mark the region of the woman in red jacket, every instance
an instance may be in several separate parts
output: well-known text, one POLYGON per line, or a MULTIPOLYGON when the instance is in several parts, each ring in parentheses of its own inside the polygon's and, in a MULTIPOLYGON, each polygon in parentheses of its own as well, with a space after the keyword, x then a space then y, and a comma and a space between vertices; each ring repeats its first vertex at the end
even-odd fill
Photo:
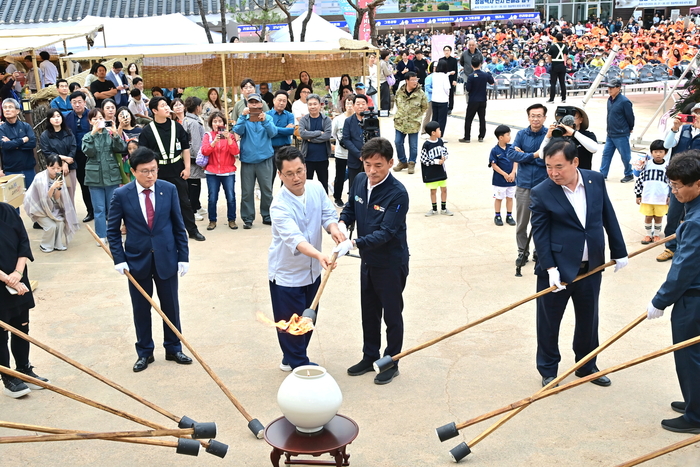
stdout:
POLYGON ((211 114, 208 120, 208 125, 213 130, 205 133, 201 147, 201 153, 208 158, 208 164, 204 168, 207 182, 208 194, 208 210, 209 224, 206 230, 212 230, 216 228, 217 214, 216 208, 220 187, 223 187, 227 203, 227 214, 228 224, 231 229, 238 229, 236 222, 236 201, 234 187, 235 187, 236 157, 239 153, 239 148, 234 137, 227 129, 227 118, 222 112, 216 111, 211 114))

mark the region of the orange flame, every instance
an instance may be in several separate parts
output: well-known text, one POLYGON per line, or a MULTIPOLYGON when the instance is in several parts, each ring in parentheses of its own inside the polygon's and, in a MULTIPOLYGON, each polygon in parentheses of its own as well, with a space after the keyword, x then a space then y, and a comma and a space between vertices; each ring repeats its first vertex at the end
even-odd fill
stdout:
POLYGON ((266 317, 262 312, 257 312, 257 320, 266 325, 276 327, 281 330, 293 335, 302 335, 314 329, 314 324, 310 318, 302 317, 298 316, 296 313, 292 315, 289 321, 281 320, 279 322, 275 322, 266 317))

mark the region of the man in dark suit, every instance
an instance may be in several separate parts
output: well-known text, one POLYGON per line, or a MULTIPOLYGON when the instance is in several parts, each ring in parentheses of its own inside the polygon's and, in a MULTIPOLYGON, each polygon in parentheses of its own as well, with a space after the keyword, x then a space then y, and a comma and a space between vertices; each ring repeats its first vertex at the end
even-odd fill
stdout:
POLYGON ((361 158, 361 153, 364 142, 364 133, 362 128, 363 116, 363 112, 367 110, 367 96, 363 95, 354 95, 353 102, 353 109, 356 115, 346 118, 344 123, 342 140, 341 145, 348 150, 348 158, 347 162, 349 183, 349 187, 352 187, 355 178, 363 169, 361 158))
MULTIPOLYGON (((616 261, 615 272, 627 264, 627 251, 614 210, 607 193, 603 176, 595 171, 579 170, 576 146, 568 140, 560 139, 552 142, 544 150, 544 159, 548 177, 530 191, 532 236, 538 254, 535 269, 538 292, 556 285, 556 290, 537 299, 537 334, 538 338, 537 365, 544 387, 556 377, 560 357, 558 342, 560 324, 569 299, 573 300, 576 318, 573 345, 576 362, 598 347, 598 302, 602 272, 573 283, 574 278, 605 263, 605 229, 612 257, 616 261)), ((577 370, 576 375, 581 378, 597 371, 595 357, 577 370)), ((610 379, 604 376, 591 382, 601 386, 610 386, 610 379)))
POLYGON ((77 179, 81 186, 81 194, 87 210, 87 214, 82 222, 91 222, 94 218, 94 211, 88 187, 84 184, 85 174, 85 168, 87 160, 87 156, 82 152, 82 140, 85 135, 91 131, 91 127, 87 117, 88 113, 85 105, 86 101, 86 95, 80 91, 75 91, 69 97, 73 111, 67 113, 64 117, 66 124, 76 139, 77 147, 75 161, 77 165, 76 175, 77 179))
MULTIPOLYGON (((188 254, 188 242, 176 187, 171 183, 158 179, 158 162, 153 151, 143 147, 136 150, 130 157, 131 170, 136 180, 116 190, 110 206, 107 236, 117 272, 124 274, 128 270, 147 293, 152 296, 154 281, 160 300, 162 309, 174 326, 180 331, 178 291, 178 274, 183 277, 189 269, 188 254), (128 233, 123 247, 120 229, 123 220, 128 233)), ((136 347, 138 359, 133 368, 134 372, 144 371, 153 360, 154 344, 151 333, 151 306, 133 284, 128 283, 133 309, 137 340, 136 347)), ((163 327, 164 337, 165 359, 182 364, 189 364, 193 361, 181 351, 181 344, 175 333, 164 323, 163 327)))
POLYGON ((443 49, 444 57, 440 59, 445 61, 447 65, 447 69, 445 73, 447 74, 450 82, 450 89, 448 107, 448 115, 451 115, 454 105, 454 97, 457 79, 458 77, 457 73, 458 71, 458 60, 452 56, 452 46, 446 45, 443 49))
MULTIPOLYGON (((363 337, 363 356, 360 362, 347 369, 349 376, 359 376, 372 370, 374 361, 380 358, 382 315, 386 326, 386 341, 385 356, 393 356, 401 352, 404 330, 402 314, 403 308, 403 294, 408 274, 409 255, 406 232, 406 216, 409 200, 406 188, 389 172, 393 165, 393 148, 388 140, 378 137, 369 140, 362 148, 362 161, 365 172, 358 175, 350 190, 350 195, 340 217, 339 228, 346 233, 345 226, 357 222, 357 238, 341 242, 333 251, 342 257, 351 249, 359 248, 361 259, 361 298, 363 337)), ((390 369, 377 375, 374 380, 375 384, 388 384, 398 375, 398 364, 390 369)))
POLYGON ((471 63, 472 72, 468 75, 466 85, 465 85, 468 95, 468 101, 465 122, 464 138, 458 141, 465 143, 470 143, 471 128, 474 118, 478 113, 479 119, 479 128, 478 141, 482 142, 486 133, 486 123, 485 116, 487 97, 486 89, 488 84, 494 84, 494 79, 490 72, 481 71, 482 58, 474 57, 471 63))

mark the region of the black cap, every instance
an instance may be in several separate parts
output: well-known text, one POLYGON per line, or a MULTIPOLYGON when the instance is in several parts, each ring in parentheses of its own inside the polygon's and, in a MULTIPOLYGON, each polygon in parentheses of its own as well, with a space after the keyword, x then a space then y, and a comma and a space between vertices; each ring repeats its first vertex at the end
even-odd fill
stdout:
POLYGON ((607 83, 607 87, 610 88, 617 88, 621 87, 622 84, 620 80, 616 78, 613 78, 607 83))

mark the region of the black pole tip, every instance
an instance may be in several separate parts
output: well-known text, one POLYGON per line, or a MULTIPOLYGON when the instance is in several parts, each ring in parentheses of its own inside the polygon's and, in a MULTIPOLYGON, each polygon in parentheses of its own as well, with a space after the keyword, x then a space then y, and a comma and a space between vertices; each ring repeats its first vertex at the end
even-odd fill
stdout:
POLYGON ((216 440, 212 439, 209 441, 209 445, 206 449, 206 452, 216 456, 220 458, 224 458, 228 452, 229 446, 216 440))
POLYGON ((187 438, 179 438, 176 451, 179 454, 194 456, 198 456, 200 448, 200 442, 196 440, 187 438))
POLYGON ((456 437, 459 433, 454 422, 450 422, 452 423, 447 424, 436 429, 436 433, 440 441, 443 442, 449 439, 456 437))
POLYGON ((179 422, 178 427, 182 429, 193 428, 194 426, 197 422, 194 420, 186 416, 183 416, 179 422))
POLYGON ((262 439, 264 436, 264 429, 265 429, 261 422, 257 419, 253 419, 248 423, 248 427, 251 431, 258 439, 262 439))
POLYGON ((192 435, 193 438, 196 439, 215 438, 217 434, 217 426, 215 422, 207 422, 205 423, 195 423, 193 427, 194 431, 192 435))
POLYGON ((315 326, 317 315, 316 311, 310 308, 306 308, 308 309, 305 309, 302 315, 303 318, 310 318, 315 326))
POLYGON ((393 360, 391 356, 384 356, 378 360, 373 363, 373 368, 377 374, 381 373, 395 366, 395 362, 393 360))
POLYGON ((460 461, 472 452, 466 442, 462 442, 457 446, 451 450, 450 449, 450 454, 454 462, 456 463, 460 461))

